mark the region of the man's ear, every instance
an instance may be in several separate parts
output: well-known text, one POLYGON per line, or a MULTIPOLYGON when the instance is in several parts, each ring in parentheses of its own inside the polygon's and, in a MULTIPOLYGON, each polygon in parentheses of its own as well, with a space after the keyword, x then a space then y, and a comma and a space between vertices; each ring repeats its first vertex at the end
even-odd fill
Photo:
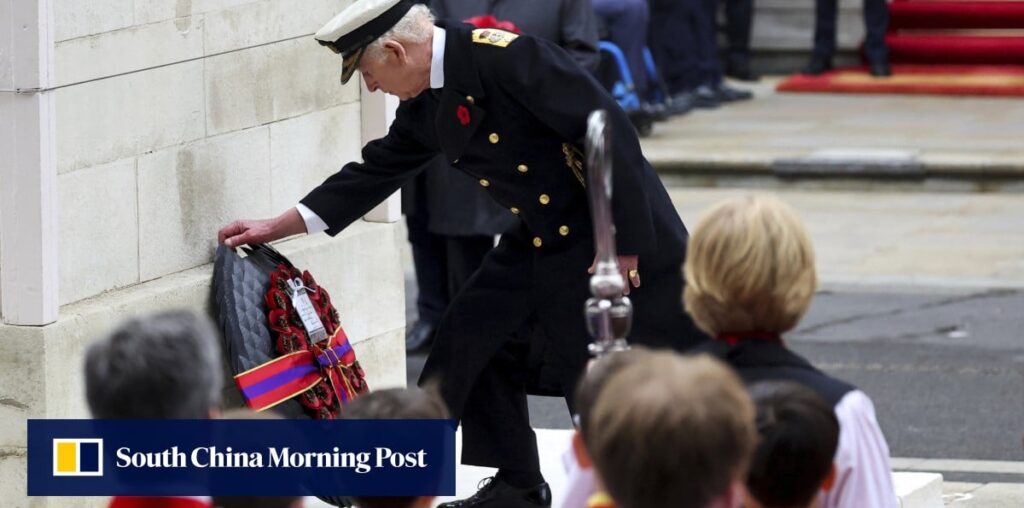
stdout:
POLYGON ((430 508, 433 504, 435 497, 433 496, 420 496, 413 504, 413 508, 430 508))
POLYGON ((821 490, 828 492, 834 485, 836 478, 837 474, 837 470, 834 461, 831 465, 830 470, 828 474, 822 483, 821 490))
POLYGON ((593 468, 593 464, 588 452, 587 451, 580 431, 576 430, 573 434, 572 441, 573 453, 580 468, 585 469, 593 468))
POLYGON ((396 59, 395 61, 403 63, 403 64, 407 62, 408 56, 406 49, 400 42, 393 40, 389 40, 384 43, 383 47, 385 51, 385 54, 391 56, 396 59))

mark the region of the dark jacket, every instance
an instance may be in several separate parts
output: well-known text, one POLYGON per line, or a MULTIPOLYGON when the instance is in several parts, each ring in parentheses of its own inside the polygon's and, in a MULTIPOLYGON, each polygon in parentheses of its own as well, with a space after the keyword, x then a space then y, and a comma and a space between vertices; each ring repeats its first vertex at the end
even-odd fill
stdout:
MULTIPOLYGON (((459 21, 478 15, 491 14, 500 19, 513 22, 524 33, 553 42, 567 51, 578 64, 593 73, 599 62, 597 27, 597 20, 589 0, 434 0, 428 3, 438 18, 459 21)), ((405 213, 413 213, 422 207, 429 213, 429 229, 432 233, 451 236, 494 235, 502 233, 515 224, 515 217, 505 209, 499 206, 471 179, 458 172, 453 172, 445 161, 439 160, 421 176, 403 188, 402 200, 405 213), (417 197, 426 203, 414 203, 417 197), (419 193, 414 186, 424 186, 419 193)))
POLYGON ((613 168, 612 211, 616 227, 618 254, 637 255, 644 284, 630 295, 635 307, 632 341, 650 346, 686 349, 701 337, 681 309, 682 267, 687 233, 664 187, 642 154, 639 141, 626 115, 610 95, 563 50, 545 40, 459 25, 448 25, 444 61, 445 87, 401 103, 387 137, 370 142, 363 150, 363 162, 351 162, 301 200, 324 220, 333 236, 370 209, 441 155, 457 170, 471 178, 500 205, 516 214, 519 220, 466 285, 443 318, 423 375, 443 374, 442 390, 450 407, 460 408, 477 375, 520 324, 535 318, 544 334, 531 336, 531 371, 530 389, 540 392, 569 394, 586 363, 588 339, 581 310, 588 296, 588 268, 594 257, 592 227, 581 151, 589 114, 597 108, 608 111, 613 168), (544 372, 555 372, 560 378, 558 390, 551 389, 544 372))
POLYGON ((547 40, 566 50, 580 66, 591 72, 597 69, 600 57, 597 46, 598 40, 598 20, 590 0, 432 0, 428 3, 438 19, 448 19, 461 21, 474 16, 489 14, 500 20, 513 22, 522 33, 547 40))
POLYGON ((611 126, 614 173, 613 213, 617 227, 619 254, 639 254, 644 264, 661 266, 660 259, 681 260, 686 233, 663 185, 641 153, 639 142, 627 117, 611 96, 558 46, 529 36, 515 36, 492 30, 473 30, 462 24, 448 26, 445 60, 445 86, 439 94, 429 91, 401 104, 387 136, 365 145, 362 162, 351 162, 302 199, 303 203, 325 220, 332 236, 371 209, 442 154, 454 167, 473 178, 496 202, 517 214, 542 248, 559 248, 577 239, 571 232, 589 230, 590 215, 584 188, 581 153, 588 114, 595 108, 607 109, 611 126))
POLYGON ((733 346, 717 340, 710 340, 694 348, 693 353, 708 353, 724 361, 736 370, 745 383, 752 384, 763 381, 792 381, 807 387, 819 394, 828 403, 834 407, 847 393, 857 389, 854 386, 823 373, 798 354, 782 345, 758 340, 742 341, 733 346))

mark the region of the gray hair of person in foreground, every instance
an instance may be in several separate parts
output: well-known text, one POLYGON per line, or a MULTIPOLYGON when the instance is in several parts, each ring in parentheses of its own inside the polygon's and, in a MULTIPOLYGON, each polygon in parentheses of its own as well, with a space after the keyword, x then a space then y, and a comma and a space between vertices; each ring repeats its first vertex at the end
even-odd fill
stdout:
POLYGON ((85 381, 87 402, 94 418, 125 419, 206 419, 220 409, 223 375, 217 336, 209 320, 187 311, 170 311, 128 319, 107 336, 89 345, 85 357, 85 381))

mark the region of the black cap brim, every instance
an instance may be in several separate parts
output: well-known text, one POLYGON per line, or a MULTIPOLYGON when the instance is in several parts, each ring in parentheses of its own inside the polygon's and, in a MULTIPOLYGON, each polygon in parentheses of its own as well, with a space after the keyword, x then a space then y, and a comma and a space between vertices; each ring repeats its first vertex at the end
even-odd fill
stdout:
POLYGON ((358 68, 362 56, 365 51, 366 47, 364 46, 353 51, 343 58, 343 66, 340 80, 343 85, 347 83, 358 68))

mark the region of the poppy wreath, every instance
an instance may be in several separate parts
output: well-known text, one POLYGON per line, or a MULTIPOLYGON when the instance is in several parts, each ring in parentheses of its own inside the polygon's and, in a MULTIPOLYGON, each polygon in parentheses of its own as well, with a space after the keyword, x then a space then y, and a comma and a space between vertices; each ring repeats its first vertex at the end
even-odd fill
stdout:
POLYGON ((295 397, 311 417, 317 419, 333 419, 339 415, 341 407, 368 390, 364 371, 360 365, 340 323, 339 314, 332 304, 328 292, 317 284, 311 274, 281 263, 270 275, 270 284, 265 296, 268 324, 277 358, 236 376, 236 381, 250 407, 258 412, 295 397), (288 280, 302 279, 310 300, 328 336, 327 341, 312 343, 289 294, 288 280))

